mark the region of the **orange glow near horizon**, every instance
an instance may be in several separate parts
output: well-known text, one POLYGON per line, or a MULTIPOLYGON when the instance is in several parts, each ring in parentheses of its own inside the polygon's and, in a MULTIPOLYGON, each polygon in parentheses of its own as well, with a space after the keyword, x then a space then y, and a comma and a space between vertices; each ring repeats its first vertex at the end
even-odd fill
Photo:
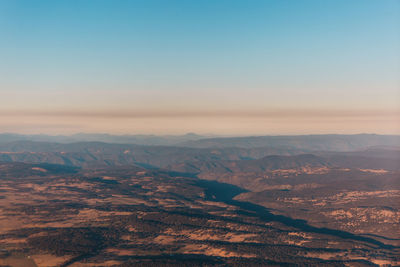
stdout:
POLYGON ((183 134, 189 132, 195 132, 201 134, 244 135, 293 134, 327 134, 331 133, 346 134, 366 133, 389 134, 400 134, 399 111, 377 111, 371 110, 367 111, 303 110, 295 110, 209 110, 205 111, 195 110, 177 111, 167 110, 155 110, 151 111, 143 110, 76 111, 52 111, 38 110, 0 111, 0 118, 1 132, 13 132, 31 134, 45 133, 54 134, 70 134, 79 132, 96 133, 127 134, 183 134))

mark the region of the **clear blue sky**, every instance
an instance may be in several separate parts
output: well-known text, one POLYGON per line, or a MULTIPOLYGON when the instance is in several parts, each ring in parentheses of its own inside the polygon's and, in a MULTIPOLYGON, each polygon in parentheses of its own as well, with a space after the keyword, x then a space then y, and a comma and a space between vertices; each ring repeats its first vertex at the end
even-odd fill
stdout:
POLYGON ((271 121, 282 117, 294 119, 299 114, 307 121, 316 114, 325 114, 327 119, 340 120, 334 116, 335 112, 347 118, 350 113, 359 119, 357 123, 321 125, 321 130, 350 132, 375 131, 369 126, 363 129, 362 125, 391 118, 384 131, 397 132, 400 95, 400 0, 329 0, 309 1, 301 0, 251 1, 220 0, 142 1, 71 1, 34 1, 2 0, 0 6, 0 131, 40 132, 87 131, 178 133, 187 131, 231 133, 292 133, 315 132, 318 123, 297 130, 271 121), (219 129, 218 117, 232 121, 219 129), (110 128, 110 114, 120 122, 110 128), (212 117, 213 123, 200 122, 200 117, 212 117), (79 115, 80 123, 74 124, 66 122, 79 115), (265 122, 265 128, 251 126, 250 119, 256 125, 265 122), (48 122, 37 125, 28 121, 43 121, 44 116, 48 122), (137 127, 125 128, 134 118, 137 127), (170 125, 161 127, 147 126, 152 123, 170 125), (90 124, 94 116, 100 122, 90 124), (245 124, 236 122, 248 117, 245 124), (356 124, 358 128, 345 128, 356 124))

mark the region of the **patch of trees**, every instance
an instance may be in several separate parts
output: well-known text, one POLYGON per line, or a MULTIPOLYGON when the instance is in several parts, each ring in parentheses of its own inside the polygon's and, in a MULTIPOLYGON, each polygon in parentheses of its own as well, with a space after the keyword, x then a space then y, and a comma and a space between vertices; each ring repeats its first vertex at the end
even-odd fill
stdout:
POLYGON ((28 238, 28 244, 34 249, 42 251, 46 251, 59 256, 66 255, 73 255, 92 254, 108 246, 115 244, 119 238, 120 232, 113 228, 93 227, 91 228, 64 228, 50 229, 45 236, 37 236, 28 238))

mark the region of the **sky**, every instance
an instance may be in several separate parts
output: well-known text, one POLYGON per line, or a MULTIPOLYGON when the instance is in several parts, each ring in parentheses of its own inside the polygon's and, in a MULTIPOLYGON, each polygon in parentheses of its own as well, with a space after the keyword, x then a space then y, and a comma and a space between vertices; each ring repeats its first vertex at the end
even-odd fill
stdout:
POLYGON ((148 0, 144 1, 110 0, 47 0, 1 0, 0 5, 0 132, 67 134, 78 132, 124 134, 183 134, 189 132, 235 135, 358 133, 400 134, 400 0, 240 0, 148 0))

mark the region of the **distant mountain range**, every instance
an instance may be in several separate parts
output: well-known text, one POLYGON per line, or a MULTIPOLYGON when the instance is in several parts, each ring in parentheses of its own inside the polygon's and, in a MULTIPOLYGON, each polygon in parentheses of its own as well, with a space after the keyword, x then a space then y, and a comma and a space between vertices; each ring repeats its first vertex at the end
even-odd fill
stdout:
POLYGON ((383 135, 367 134, 345 135, 336 135, 311 135, 289 136, 262 136, 242 137, 220 138, 210 138, 186 141, 178 145, 197 148, 216 147, 240 147, 244 148, 265 147, 274 147, 302 149, 312 151, 351 151, 360 150, 375 146, 400 146, 400 135, 383 135))
MULTIPOLYGON (((395 170, 399 169, 400 148, 394 146, 389 148, 385 146, 379 146, 364 148, 358 151, 343 152, 339 151, 313 151, 311 146, 300 149, 295 146, 277 147, 251 147, 247 148, 239 147, 196 148, 172 146, 149 146, 130 144, 115 144, 96 142, 82 142, 66 144, 28 141, 17 141, 13 142, 0 144, 0 161, 7 162, 18 162, 58 164, 88 168, 103 166, 113 166, 134 165, 149 168, 164 168, 176 171, 195 174, 206 173, 262 172, 278 169, 287 169, 300 168, 305 166, 318 167, 369 168, 395 170)), ((374 144, 385 145, 384 142, 374 144)))
POLYGON ((318 155, 310 154, 303 154, 290 156, 274 155, 270 155, 259 159, 245 160, 223 160, 205 161, 193 160, 180 163, 169 166, 170 169, 181 172, 199 174, 203 176, 217 176, 223 174, 227 174, 232 175, 236 173, 262 173, 267 171, 309 168, 319 168, 323 167, 336 168, 378 169, 400 171, 400 150, 396 151, 374 150, 366 150, 357 152, 338 152, 334 153, 330 152, 319 152, 318 155))
POLYGON ((190 161, 243 160, 261 158, 268 155, 293 155, 307 152, 303 150, 285 148, 287 149, 261 147, 257 148, 194 148, 167 146, 148 146, 129 144, 115 144, 96 142, 83 142, 66 144, 28 141, 17 141, 13 142, 0 144, 0 161, 13 162, 25 162, 38 163, 45 162, 55 164, 60 164, 84 167, 90 167, 104 165, 110 166, 115 165, 124 165, 141 164, 147 167, 166 167, 173 164, 190 161))
POLYGON ((210 135, 198 135, 193 133, 189 133, 184 135, 166 135, 162 136, 150 135, 121 135, 99 134, 91 134, 81 133, 70 135, 46 135, 42 134, 34 135, 25 135, 10 133, 2 133, 0 136, 0 143, 5 143, 19 141, 29 141, 48 142, 63 143, 86 142, 102 142, 109 143, 128 144, 151 145, 174 145, 182 142, 193 141, 213 136, 210 135))
POLYGON ((353 151, 362 150, 375 146, 400 147, 400 135, 395 135, 358 134, 354 135, 321 135, 265 136, 233 137, 219 137, 208 135, 198 135, 193 133, 189 133, 184 135, 167 135, 163 136, 149 135, 121 135, 99 134, 88 134, 82 133, 71 135, 59 135, 55 136, 47 135, 24 135, 9 133, 0 134, 0 144, 23 141, 47 142, 52 143, 68 143, 97 142, 119 144, 130 144, 152 146, 174 146, 196 148, 258 148, 263 147, 284 149, 291 150, 295 149, 303 151, 353 151))

